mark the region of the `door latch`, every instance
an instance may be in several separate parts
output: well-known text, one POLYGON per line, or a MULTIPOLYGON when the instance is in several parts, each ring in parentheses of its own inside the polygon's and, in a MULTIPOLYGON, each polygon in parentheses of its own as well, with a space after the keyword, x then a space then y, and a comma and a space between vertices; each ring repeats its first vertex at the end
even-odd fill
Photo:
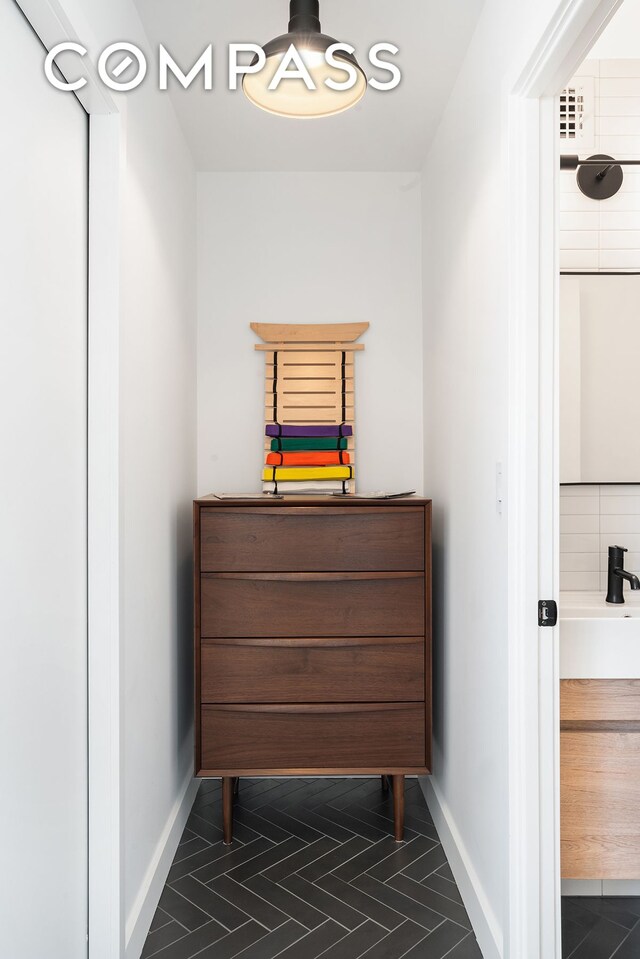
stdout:
POLYGON ((538 604, 538 625, 541 627, 553 627, 557 625, 558 616, 557 603, 553 600, 541 600, 538 604))

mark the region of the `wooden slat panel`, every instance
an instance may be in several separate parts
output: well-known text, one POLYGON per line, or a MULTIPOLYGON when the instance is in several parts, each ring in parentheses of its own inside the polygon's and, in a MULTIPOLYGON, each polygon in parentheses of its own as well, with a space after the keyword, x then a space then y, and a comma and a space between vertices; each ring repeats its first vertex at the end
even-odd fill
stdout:
POLYGON ((640 679, 602 680, 586 680, 572 679, 561 681, 561 721, 640 721, 640 679))
MULTIPOLYGON (((285 361, 278 364, 278 377, 286 380, 293 379, 332 378, 341 379, 341 366, 337 364, 289 364, 285 361)), ((274 375, 274 364, 266 364, 266 382, 272 382, 274 375)), ((346 364, 345 369, 345 375, 349 380, 354 380, 354 364, 346 364)))
POLYGON ((424 701, 425 638, 375 638, 227 640, 205 640, 202 646, 202 703, 272 703, 395 702, 424 701))
POLYGON ((251 328, 265 343, 284 342, 288 343, 299 342, 352 342, 358 339, 369 327, 369 322, 356 322, 343 324, 281 324, 251 323, 251 328))
MULTIPOLYGON (((285 410, 291 409, 295 411, 294 414, 298 419, 305 416, 307 411, 322 409, 334 410, 339 409, 341 419, 342 417, 342 408, 341 397, 338 403, 337 397, 327 397, 327 402, 323 401, 315 402, 307 402, 306 405, 300 405, 288 402, 288 400, 278 403, 278 410, 282 409, 285 410)), ((269 401, 272 398, 270 396, 265 403, 266 422, 273 422, 273 403, 269 401)), ((349 399, 346 408, 345 422, 349 423, 354 421, 354 407, 349 399)), ((309 414, 314 419, 318 420, 318 414, 313 412, 309 414)))
MULTIPOLYGON (((302 347, 306 353, 321 352, 329 348, 335 351, 344 351, 346 343, 323 343, 313 344, 275 343, 271 345, 257 344, 254 347, 256 351, 268 353, 275 350, 279 353, 292 352, 299 351, 302 347)), ((349 344, 348 348, 350 352, 359 352, 364 350, 364 345, 358 344, 349 344)))
POLYGON ((561 847, 562 877, 578 879, 639 879, 640 870, 640 733, 572 732, 561 732, 561 847))
MULTIPOLYGON (((285 405, 278 412, 278 420, 284 424, 293 423, 304 424, 326 424, 335 425, 343 422, 342 413, 342 407, 328 406, 306 407, 289 407, 285 405)), ((353 423, 354 411, 353 407, 347 407, 344 422, 348 424, 353 423)), ((265 409, 265 423, 275 423, 273 416, 273 407, 265 409)))
MULTIPOLYGON (((325 406, 342 408, 342 393, 338 390, 324 392, 308 393, 298 393, 278 391, 277 395, 278 407, 291 408, 325 406)), ((268 408, 273 402, 274 393, 265 393, 265 404, 268 408)), ((347 406, 353 408, 353 394, 346 393, 347 406)))
MULTIPOLYGON (((279 374, 277 384, 277 392, 281 394, 296 393, 300 394, 322 392, 342 392, 342 381, 340 376, 317 377, 308 379, 292 378, 279 374)), ((265 385, 265 392, 270 396, 273 392, 273 378, 267 377, 265 385)), ((345 389, 347 393, 353 393, 355 387, 353 378, 345 380, 345 389)))
MULTIPOLYGON (((295 350, 286 351, 286 355, 278 356, 278 365, 286 366, 328 364, 334 366, 341 363, 341 352, 323 350, 309 351, 295 350)), ((272 351, 265 354, 267 364, 273 365, 274 361, 274 353, 272 351)), ((353 366, 354 361, 353 353, 346 353, 346 363, 353 366)))
POLYGON ((202 706, 202 761, 205 768, 230 767, 264 768, 297 767, 307 768, 375 766, 420 766, 425 764, 425 704, 382 704, 373 706, 330 706, 282 707, 202 706))

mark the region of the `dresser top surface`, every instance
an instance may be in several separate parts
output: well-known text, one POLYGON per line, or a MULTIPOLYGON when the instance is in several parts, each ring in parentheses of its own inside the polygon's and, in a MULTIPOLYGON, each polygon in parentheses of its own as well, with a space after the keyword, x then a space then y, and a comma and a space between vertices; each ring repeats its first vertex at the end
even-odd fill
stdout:
POLYGON ((263 498, 246 498, 239 497, 219 499, 214 493, 194 500, 194 503, 202 507, 220 507, 224 508, 241 507, 266 507, 271 508, 299 506, 303 507, 307 506, 332 508, 341 507, 405 507, 409 506, 422 507, 431 504, 431 500, 416 496, 411 496, 389 499, 378 499, 358 497, 357 495, 348 495, 343 497, 322 495, 318 496, 292 495, 276 498, 268 495, 263 498))

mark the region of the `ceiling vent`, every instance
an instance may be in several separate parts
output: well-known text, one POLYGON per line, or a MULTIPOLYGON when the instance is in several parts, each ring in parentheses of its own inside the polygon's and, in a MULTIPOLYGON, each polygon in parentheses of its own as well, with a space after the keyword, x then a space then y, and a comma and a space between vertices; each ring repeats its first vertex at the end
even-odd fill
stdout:
POLYGON ((580 77, 574 79, 561 93, 559 99, 559 136, 561 145, 564 149, 570 144, 574 145, 576 152, 593 149, 595 128, 594 120, 595 102, 594 90, 595 86, 594 77, 580 77))

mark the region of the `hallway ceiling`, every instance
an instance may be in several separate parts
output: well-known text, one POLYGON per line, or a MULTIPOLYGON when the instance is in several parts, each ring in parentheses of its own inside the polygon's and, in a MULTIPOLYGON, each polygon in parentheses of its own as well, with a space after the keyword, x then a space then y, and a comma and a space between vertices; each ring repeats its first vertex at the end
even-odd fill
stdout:
POLYGON ((173 82, 170 93, 199 171, 418 171, 421 167, 464 56, 482 5, 482 0, 456 0, 452 3, 418 0, 321 0, 322 31, 356 46, 356 55, 369 74, 368 50, 376 41, 393 42, 401 51, 395 59, 403 71, 403 82, 393 92, 381 93, 370 88, 361 103, 343 115, 312 121, 298 121, 271 116, 251 105, 240 90, 227 90, 227 45, 232 42, 254 42, 262 44, 287 30, 288 0, 135 0, 148 37, 154 47, 161 42, 186 72, 210 41, 214 47, 214 90, 206 93, 194 86, 186 92, 173 82))

